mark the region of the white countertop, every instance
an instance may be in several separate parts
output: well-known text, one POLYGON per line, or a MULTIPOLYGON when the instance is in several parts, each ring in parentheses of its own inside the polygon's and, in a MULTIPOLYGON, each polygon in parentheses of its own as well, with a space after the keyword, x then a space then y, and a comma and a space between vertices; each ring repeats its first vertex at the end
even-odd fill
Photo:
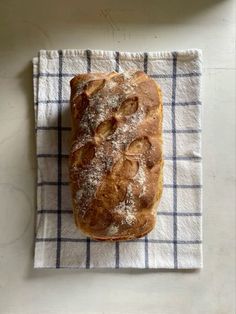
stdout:
POLYGON ((113 1, 109 0, 93 1, 63 1, 1 0, 0 5, 0 185, 0 314, 69 314, 73 313, 126 314, 137 313, 148 314, 152 313, 159 314, 233 314, 235 309, 234 298, 235 272, 234 268, 235 248, 235 86, 235 1, 231 0, 168 1, 146 0, 113 1), (31 60, 37 53, 39 49, 59 49, 62 48, 81 48, 134 51, 176 50, 190 48, 199 48, 203 50, 204 64, 203 87, 203 143, 204 215, 203 220, 204 242, 204 268, 199 271, 175 272, 171 271, 103 270, 33 270, 33 236, 35 212, 35 173, 36 175, 32 88, 32 69, 31 60))

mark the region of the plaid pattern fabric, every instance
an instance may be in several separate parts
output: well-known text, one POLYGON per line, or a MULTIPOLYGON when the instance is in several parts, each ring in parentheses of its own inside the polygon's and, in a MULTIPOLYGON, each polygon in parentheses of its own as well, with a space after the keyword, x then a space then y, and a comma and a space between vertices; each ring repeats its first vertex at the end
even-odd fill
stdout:
POLYGON ((177 269, 202 267, 201 198, 202 185, 201 180, 201 129, 200 116, 201 106, 200 95, 201 63, 201 53, 197 50, 190 50, 177 52, 133 53, 81 50, 62 50, 57 51, 40 51, 39 56, 33 60, 34 76, 34 97, 36 128, 38 173, 37 184, 37 222, 35 240, 35 249, 34 266, 38 268, 63 268, 67 267, 88 268, 98 267, 121 268, 164 268, 177 269), (70 143, 70 121, 69 102, 70 92, 69 81, 76 74, 85 72, 108 71, 123 71, 131 68, 143 70, 156 80, 162 88, 164 105, 164 119, 163 123, 165 164, 164 169, 164 189, 162 199, 158 209, 157 225, 149 235, 140 239, 115 243, 97 242, 87 238, 75 228, 72 213, 71 197, 69 188, 67 162, 70 143))

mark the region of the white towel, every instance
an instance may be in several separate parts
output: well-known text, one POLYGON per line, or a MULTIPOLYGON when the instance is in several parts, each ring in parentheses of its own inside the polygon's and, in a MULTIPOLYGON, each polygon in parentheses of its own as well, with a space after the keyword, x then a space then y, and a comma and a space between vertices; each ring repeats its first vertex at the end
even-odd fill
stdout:
POLYGON ((37 184, 37 224, 36 229, 34 267, 39 268, 93 268, 97 267, 108 268, 162 268, 189 269, 202 267, 202 261, 201 192, 202 188, 201 175, 201 110, 200 91, 201 69, 201 52, 197 50, 190 50, 174 52, 129 53, 123 52, 80 50, 60 50, 58 51, 40 51, 38 57, 33 59, 34 71, 34 90, 37 144, 38 177, 37 184), (70 89, 69 82, 74 75, 86 72, 111 71, 115 70, 121 72, 130 69, 137 69, 144 70, 159 83, 163 92, 164 112, 164 122, 163 126, 165 163, 164 168, 164 189, 162 198, 158 208, 156 228, 147 236, 138 240, 115 243, 97 242, 87 238, 75 228, 72 213, 71 197, 68 184, 68 176, 67 159, 69 151, 70 121, 69 105, 70 89))

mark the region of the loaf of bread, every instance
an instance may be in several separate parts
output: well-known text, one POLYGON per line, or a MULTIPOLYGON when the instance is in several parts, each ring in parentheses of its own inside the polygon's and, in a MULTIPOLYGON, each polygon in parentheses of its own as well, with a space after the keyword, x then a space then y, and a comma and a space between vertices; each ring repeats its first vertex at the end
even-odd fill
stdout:
POLYGON ((163 169, 162 138, 162 118, 163 114, 161 90, 154 80, 141 71, 120 73, 91 73, 78 75, 71 80, 72 145, 69 160, 69 169, 75 222, 82 232, 93 239, 111 241, 130 240, 144 236, 152 230, 156 221, 156 209, 162 193, 163 179, 162 173, 163 169))

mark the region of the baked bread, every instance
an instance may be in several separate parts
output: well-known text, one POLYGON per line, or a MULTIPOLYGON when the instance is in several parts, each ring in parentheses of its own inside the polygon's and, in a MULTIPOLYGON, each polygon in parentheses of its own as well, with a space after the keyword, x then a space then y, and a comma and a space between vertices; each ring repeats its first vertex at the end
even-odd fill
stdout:
POLYGON ((94 239, 111 241, 130 240, 144 236, 153 229, 156 219, 156 207, 161 197, 163 184, 162 123, 163 112, 161 90, 154 80, 141 71, 130 72, 92 73, 78 75, 71 80, 72 145, 69 160, 69 170, 72 193, 74 218, 77 226, 88 236, 94 239))

